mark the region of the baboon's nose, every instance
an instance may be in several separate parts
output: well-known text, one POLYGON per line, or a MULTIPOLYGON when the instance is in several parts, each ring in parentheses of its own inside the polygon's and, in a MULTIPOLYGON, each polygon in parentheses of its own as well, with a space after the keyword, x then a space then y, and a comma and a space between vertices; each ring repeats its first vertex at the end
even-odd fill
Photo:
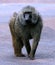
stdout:
POLYGON ((28 24, 31 24, 31 20, 26 20, 27 25, 28 24))

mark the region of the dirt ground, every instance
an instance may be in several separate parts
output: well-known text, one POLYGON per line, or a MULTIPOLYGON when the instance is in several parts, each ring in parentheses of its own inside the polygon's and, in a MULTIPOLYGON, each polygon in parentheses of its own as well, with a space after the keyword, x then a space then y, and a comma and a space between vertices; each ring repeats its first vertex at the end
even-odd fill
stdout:
MULTIPOLYGON (((23 53, 27 56, 22 58, 23 57, 16 57, 14 54, 12 43, 11 35, 10 32, 8 22, 9 24, 9 15, 6 15, 11 13, 14 11, 12 10, 16 10, 14 9, 16 8, 12 9, 13 7, 11 9, 11 5, 10 8, 8 4, 8 7, 3 5, 2 4, 2 8, 0 4, 0 65, 55 65, 55 16, 53 18, 52 14, 55 15, 54 11, 55 11, 55 7, 54 9, 55 6, 51 7, 53 8, 49 10, 48 9, 49 8, 46 8, 47 10, 46 9, 47 13, 46 14, 48 14, 48 13, 52 15, 49 17, 47 17, 43 18, 43 24, 44 24, 42 33, 38 48, 37 47, 35 58, 35 60, 30 60, 27 55, 27 53, 25 47, 24 47, 22 51, 23 51, 23 53), (51 10, 51 12, 49 11, 51 10), (9 13, 8 12, 9 10, 9 13)), ((41 14, 42 12, 46 13, 44 12, 45 10, 43 7, 43 9, 44 11, 42 11, 41 9, 41 14)), ((32 41, 34 40, 30 40, 30 44, 32 45, 32 41)), ((46 16, 46 15, 43 15, 45 16, 46 16)))
MULTIPOLYGON (((11 36, 9 28, 8 23, 0 23, 0 65, 55 65, 55 31, 52 29, 48 27, 45 27, 44 25, 44 27, 41 38, 37 51, 36 50, 35 60, 30 60, 27 55, 25 47, 24 47, 22 51, 23 51, 23 53, 27 56, 22 58, 23 57, 15 57, 13 49, 12 44, 11 36)), ((32 40, 30 42, 32 45, 32 40)))

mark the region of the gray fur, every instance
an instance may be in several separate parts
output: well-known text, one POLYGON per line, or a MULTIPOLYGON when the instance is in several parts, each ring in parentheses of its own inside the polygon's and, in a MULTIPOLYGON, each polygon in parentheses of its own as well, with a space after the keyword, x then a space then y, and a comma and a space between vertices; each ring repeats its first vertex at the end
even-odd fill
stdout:
POLYGON ((34 59, 36 50, 40 39, 42 29, 43 25, 41 16, 39 14, 35 9, 35 8, 31 6, 27 6, 23 8, 20 13, 16 13, 18 14, 14 16, 16 17, 13 16, 10 21, 10 24, 9 25, 12 37, 14 50, 16 56, 24 56, 21 51, 22 51, 22 47, 25 46, 29 57, 31 58, 29 59, 34 59), (31 24, 27 24, 24 18, 23 13, 26 12, 32 12, 32 17, 31 24), (29 41, 31 39, 33 39, 32 48, 31 47, 29 41))

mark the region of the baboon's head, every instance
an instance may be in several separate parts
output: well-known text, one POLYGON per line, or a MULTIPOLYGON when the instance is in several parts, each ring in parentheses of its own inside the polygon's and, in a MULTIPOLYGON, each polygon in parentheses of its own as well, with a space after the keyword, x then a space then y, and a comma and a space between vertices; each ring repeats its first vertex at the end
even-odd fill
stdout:
POLYGON ((28 24, 32 25, 30 24, 36 24, 38 19, 38 14, 34 7, 28 6, 23 8, 21 13, 20 16, 20 23, 23 25, 30 25, 28 24))

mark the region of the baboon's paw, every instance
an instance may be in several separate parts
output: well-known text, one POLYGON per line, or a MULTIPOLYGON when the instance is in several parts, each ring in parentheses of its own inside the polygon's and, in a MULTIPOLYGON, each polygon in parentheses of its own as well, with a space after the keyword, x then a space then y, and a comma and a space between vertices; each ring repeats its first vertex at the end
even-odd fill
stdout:
POLYGON ((33 55, 31 54, 29 54, 28 58, 29 56, 30 60, 34 60, 35 59, 33 55))
POLYGON ((15 54, 17 58, 18 57, 27 57, 23 54, 15 54))

